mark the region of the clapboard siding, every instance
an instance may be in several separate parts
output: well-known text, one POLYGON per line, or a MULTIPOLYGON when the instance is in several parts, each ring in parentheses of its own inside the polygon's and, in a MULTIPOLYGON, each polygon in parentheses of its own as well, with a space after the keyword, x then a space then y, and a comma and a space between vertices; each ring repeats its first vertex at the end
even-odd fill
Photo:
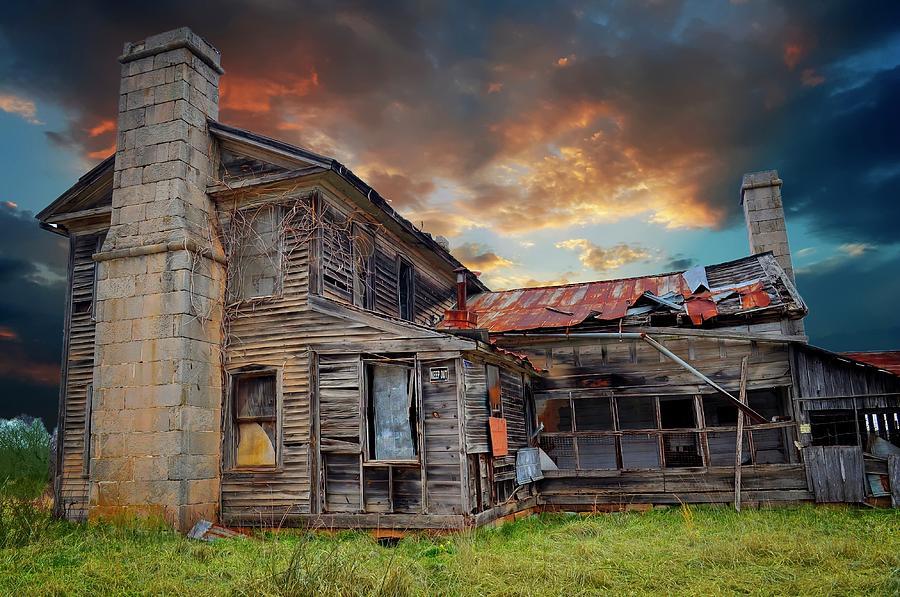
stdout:
POLYGON ((70 243, 72 270, 68 301, 69 320, 67 346, 64 366, 65 390, 62 421, 60 427, 61 466, 59 492, 59 510, 70 519, 81 520, 87 516, 89 486, 88 479, 85 474, 85 431, 88 413, 89 388, 93 377, 95 326, 92 315, 94 296, 95 263, 91 255, 97 251, 99 236, 94 234, 72 235, 70 243))
POLYGON ((900 404, 900 398, 896 395, 900 390, 900 378, 870 366, 864 366, 852 361, 805 346, 797 346, 794 352, 798 394, 802 398, 820 398, 816 400, 807 400, 802 403, 805 410, 837 410, 897 408, 900 404), (859 396, 859 398, 840 398, 838 397, 859 396))
POLYGON ((527 435, 525 422, 524 390, 521 373, 500 369, 502 411, 507 423, 507 429, 508 447, 511 453, 527 446, 527 435))
POLYGON ((440 362, 431 362, 422 366, 420 374, 422 380, 428 380, 428 367, 442 366, 449 367, 449 381, 442 383, 422 383, 422 395, 424 420, 427 508, 429 514, 463 514, 460 451, 460 427, 456 375, 456 360, 447 360, 440 362))
POLYGON ((480 453, 487 453, 489 449, 489 438, 488 419, 489 415, 487 399, 487 393, 484 362, 464 361, 465 405, 465 435, 467 452, 471 454, 480 453))

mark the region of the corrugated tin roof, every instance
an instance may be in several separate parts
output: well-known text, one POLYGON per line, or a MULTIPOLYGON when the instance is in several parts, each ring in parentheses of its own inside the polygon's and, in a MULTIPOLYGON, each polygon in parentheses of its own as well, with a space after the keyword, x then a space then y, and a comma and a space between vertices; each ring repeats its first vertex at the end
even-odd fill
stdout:
POLYGON ((875 351, 853 352, 845 352, 841 354, 855 360, 872 365, 884 370, 889 371, 900 376, 900 350, 896 351, 875 351))
POLYGON ((566 328, 578 325, 589 319, 609 322, 633 316, 627 312, 645 293, 651 293, 656 297, 670 296, 668 300, 685 301, 686 311, 696 324, 717 315, 777 308, 793 309, 800 313, 805 312, 805 306, 791 283, 770 252, 716 265, 706 266, 705 271, 710 288, 696 287, 697 293, 691 291, 690 284, 681 271, 649 276, 484 293, 471 298, 467 307, 477 312, 479 326, 493 333, 551 328, 566 328))

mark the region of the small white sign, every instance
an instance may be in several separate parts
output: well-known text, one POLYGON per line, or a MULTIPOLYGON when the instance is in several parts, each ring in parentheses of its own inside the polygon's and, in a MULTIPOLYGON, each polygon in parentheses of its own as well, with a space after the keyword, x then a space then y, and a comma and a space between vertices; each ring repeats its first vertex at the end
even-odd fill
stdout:
POLYGON ((429 375, 431 383, 443 383, 449 381, 449 367, 431 367, 429 370, 429 375))

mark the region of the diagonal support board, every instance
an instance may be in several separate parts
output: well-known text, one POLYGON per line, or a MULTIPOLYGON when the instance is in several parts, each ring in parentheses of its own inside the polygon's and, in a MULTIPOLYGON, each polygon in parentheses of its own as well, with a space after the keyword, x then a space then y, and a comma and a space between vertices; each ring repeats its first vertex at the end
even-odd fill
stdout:
POLYGON ((737 398, 671 351, 648 335, 641 334, 641 338, 660 352, 681 366, 690 373, 721 393, 733 402, 735 406, 749 418, 751 422, 760 423, 764 423, 768 422, 764 417, 746 404, 743 403, 737 398))

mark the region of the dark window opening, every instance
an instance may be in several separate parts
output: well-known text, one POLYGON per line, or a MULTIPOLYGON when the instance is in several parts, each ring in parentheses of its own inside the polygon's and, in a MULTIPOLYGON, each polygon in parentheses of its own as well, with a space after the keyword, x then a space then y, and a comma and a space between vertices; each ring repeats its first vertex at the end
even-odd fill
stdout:
POLYGON ((619 426, 620 429, 658 429, 655 397, 638 396, 636 397, 622 397, 617 399, 618 408, 619 426))
POLYGON ((415 461, 418 456, 417 419, 414 372, 413 368, 401 365, 371 364, 367 367, 368 387, 368 415, 367 419, 369 460, 382 461, 415 461))
POLYGON ((737 415, 738 411, 736 405, 719 394, 712 395, 704 395, 702 399, 705 422, 707 427, 731 427, 737 425, 737 415))
POLYGON ((852 409, 822 412, 810 412, 810 419, 812 438, 812 444, 818 446, 854 446, 859 445, 854 418, 852 409))
POLYGON ((414 279, 415 275, 414 269, 411 263, 401 257, 398 261, 398 286, 400 318, 407 321, 413 321, 415 317, 415 283, 414 279))
POLYGON ((234 447, 233 462, 235 467, 274 467, 277 463, 278 432, 277 425, 277 377, 274 371, 244 373, 233 376, 233 419, 234 447))
POLYGON ((575 416, 575 423, 577 431, 609 431, 613 430, 613 421, 610 403, 610 399, 606 397, 590 398, 574 400, 575 416))
POLYGON ((663 433, 664 459, 666 468, 681 467, 699 467, 703 466, 703 460, 700 452, 699 441, 699 433, 688 432, 686 433, 663 433))
POLYGON ((73 314, 82 314, 91 313, 93 308, 93 301, 89 299, 90 300, 81 300, 74 302, 73 307, 73 314))
POLYGON ((660 397, 660 408, 661 428, 666 429, 696 428, 694 405, 694 401, 693 397, 660 397))
POLYGON ((554 433, 555 432, 572 432, 572 416, 569 398, 562 399, 553 399, 543 400, 536 403, 536 407, 539 424, 543 423, 544 427, 544 432, 554 433))
POLYGON ((375 237, 373 233, 358 223, 354 223, 352 228, 353 240, 353 265, 354 269, 353 292, 353 299, 354 305, 367 309, 374 309, 375 303, 375 237))
POLYGON ((486 365, 486 379, 488 406, 492 417, 501 418, 503 415, 502 410, 501 387, 499 368, 495 365, 486 365))

